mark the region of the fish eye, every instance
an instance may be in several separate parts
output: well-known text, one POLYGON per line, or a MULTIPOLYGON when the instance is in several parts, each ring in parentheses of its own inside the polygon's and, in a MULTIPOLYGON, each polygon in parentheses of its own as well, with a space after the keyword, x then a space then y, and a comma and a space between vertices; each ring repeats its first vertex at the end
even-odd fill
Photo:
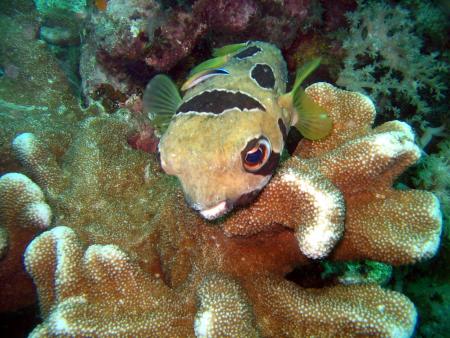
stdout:
POLYGON ((269 141, 265 138, 261 138, 257 140, 254 140, 248 144, 246 148, 250 146, 250 149, 248 149, 243 157, 243 165, 245 170, 249 172, 254 172, 258 170, 265 165, 268 159, 271 152, 271 146, 269 141))

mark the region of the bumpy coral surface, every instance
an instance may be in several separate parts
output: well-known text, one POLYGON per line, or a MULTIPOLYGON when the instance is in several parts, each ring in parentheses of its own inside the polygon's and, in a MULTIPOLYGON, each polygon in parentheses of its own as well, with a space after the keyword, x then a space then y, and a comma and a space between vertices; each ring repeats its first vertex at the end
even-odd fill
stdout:
POLYGON ((34 1, 37 11, 38 11, 43 25, 41 26, 40 33, 41 38, 53 44, 67 45, 68 44, 75 44, 79 43, 80 28, 87 15, 87 0, 36 0, 34 1))
POLYGON ((74 125, 81 119, 84 114, 72 92, 69 82, 57 62, 43 42, 34 38, 37 33, 37 22, 34 10, 28 10, 25 14, 19 13, 12 17, 0 15, 0 29, 3 33, 0 37, 0 64, 2 68, 10 70, 0 77, 0 173, 18 166, 12 154, 11 141, 19 132, 33 132, 46 141, 54 153, 62 153, 69 143, 74 125))
POLYGON ((394 178, 419 157, 410 128, 402 122, 390 122, 372 130, 374 106, 365 96, 340 90, 322 82, 306 89, 310 96, 328 110, 334 122, 333 133, 323 141, 301 141, 296 155, 283 162, 277 173, 254 204, 213 223, 209 223, 187 208, 177 182, 160 171, 155 156, 130 149, 126 142, 128 127, 118 116, 89 118, 83 124, 64 157, 51 159, 51 153, 40 160, 26 146, 29 141, 38 152, 45 141, 27 134, 17 140, 19 158, 35 180, 39 181, 54 215, 55 228, 40 235, 28 247, 25 254, 25 264, 37 287, 44 322, 33 331, 32 336, 82 335, 219 336, 328 336, 345 335, 410 336, 417 318, 414 306, 404 295, 372 285, 340 285, 317 289, 303 288, 283 278, 287 273, 315 258, 327 256, 340 260, 367 258, 395 264, 411 263, 432 256, 438 248, 441 226, 438 201, 432 194, 421 191, 395 191, 391 187, 394 178), (54 179, 40 175, 46 166, 54 179))
POLYGON ((46 228, 50 225, 52 215, 50 207, 46 204, 43 192, 39 187, 25 175, 17 173, 9 173, 0 177, 0 282, 2 286, 0 290, 0 295, 1 299, 0 306, 0 311, 12 310, 29 304, 33 299, 32 294, 31 281, 23 270, 22 265, 22 257, 24 249, 38 231, 46 228))

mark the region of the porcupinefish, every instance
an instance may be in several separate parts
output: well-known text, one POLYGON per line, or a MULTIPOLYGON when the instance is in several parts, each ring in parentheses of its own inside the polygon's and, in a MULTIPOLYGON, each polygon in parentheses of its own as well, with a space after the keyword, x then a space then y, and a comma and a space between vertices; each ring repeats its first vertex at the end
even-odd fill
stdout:
POLYGON ((187 203, 205 218, 211 220, 218 218, 238 206, 250 203, 270 180, 279 162, 289 128, 294 125, 307 138, 315 140, 326 137, 331 130, 332 122, 326 112, 309 98, 299 85, 318 66, 319 60, 313 60, 298 70, 292 90, 286 94, 287 67, 279 49, 272 44, 256 41, 250 41, 245 43, 230 45, 214 50, 213 59, 201 63, 192 70, 189 78, 180 89, 185 92, 182 98, 173 82, 165 75, 156 75, 148 84, 144 93, 144 109, 162 135, 159 145, 160 164, 167 174, 177 176, 182 185, 187 203))

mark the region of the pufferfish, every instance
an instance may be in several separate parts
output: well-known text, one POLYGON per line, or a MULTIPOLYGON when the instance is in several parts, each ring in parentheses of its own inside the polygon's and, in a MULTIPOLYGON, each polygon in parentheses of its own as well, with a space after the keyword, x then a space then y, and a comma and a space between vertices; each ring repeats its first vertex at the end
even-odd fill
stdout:
POLYGON ((162 134, 159 145, 159 155, 162 168, 167 174, 176 176, 181 183, 187 203, 208 220, 216 219, 236 207, 250 203, 268 183, 277 167, 285 144, 289 128, 294 126, 307 138, 315 140, 326 137, 332 128, 332 122, 326 112, 309 98, 299 85, 319 64, 320 60, 314 60, 297 70, 295 82, 291 91, 286 93, 287 67, 280 50, 272 44, 256 41, 230 45, 214 50, 214 58, 201 63, 192 70, 189 78, 180 89, 185 93, 182 98, 175 84, 165 75, 157 75, 148 84, 144 93, 144 108, 155 126, 162 134))

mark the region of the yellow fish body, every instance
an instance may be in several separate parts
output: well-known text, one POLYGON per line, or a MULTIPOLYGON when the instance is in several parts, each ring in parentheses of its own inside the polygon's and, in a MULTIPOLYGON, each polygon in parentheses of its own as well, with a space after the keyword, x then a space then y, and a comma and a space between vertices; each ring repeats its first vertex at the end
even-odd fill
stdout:
MULTIPOLYGON (((183 98, 179 96, 175 86, 163 75, 158 75, 149 84, 144 95, 144 105, 152 118, 163 127, 169 123, 159 143, 160 162, 163 170, 168 174, 177 176, 182 185, 187 203, 207 219, 214 219, 232 210, 235 206, 247 204, 252 201, 269 181, 278 165, 284 146, 289 128, 297 123, 302 116, 298 111, 305 100, 301 98, 298 83, 293 87, 297 92, 286 93, 287 67, 279 49, 268 43, 252 41, 242 44, 227 46, 217 52, 217 57, 198 66, 182 88, 187 90, 183 98), (299 109, 295 109, 293 105, 296 101, 299 109)), ((309 129, 314 137, 321 133, 326 135, 331 128, 331 124, 326 114, 319 109, 311 113, 303 114, 307 134, 309 129)))

